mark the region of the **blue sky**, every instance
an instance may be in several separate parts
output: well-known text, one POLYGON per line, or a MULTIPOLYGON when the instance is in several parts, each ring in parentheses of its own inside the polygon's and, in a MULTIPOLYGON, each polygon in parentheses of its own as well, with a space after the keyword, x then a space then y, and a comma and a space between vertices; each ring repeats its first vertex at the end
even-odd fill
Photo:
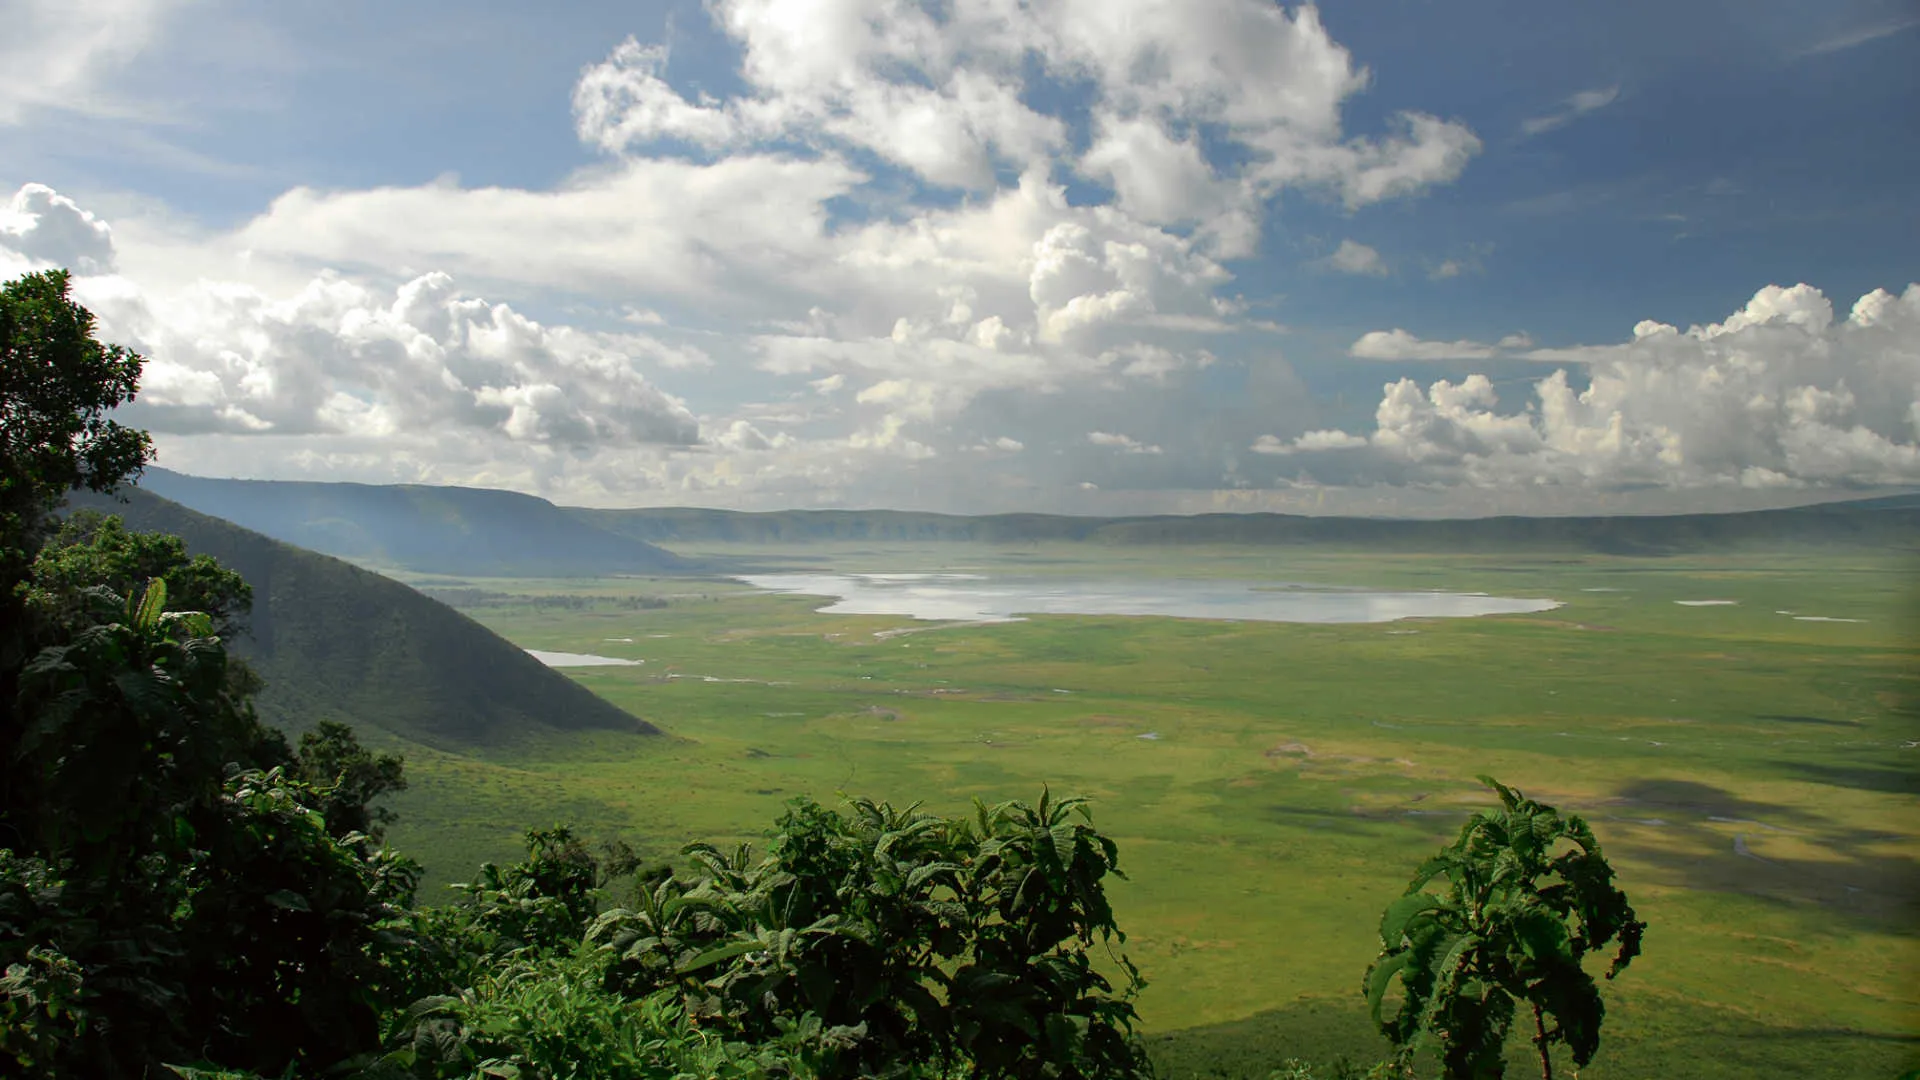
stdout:
POLYGON ((31 2, 16 40, 1 49, 0 192, 0 271, 72 264, 107 331, 143 349, 153 366, 138 417, 156 431, 166 465, 209 474, 490 483, 596 504, 908 505, 961 510, 1343 509, 1419 513, 1758 505, 1920 483, 1920 219, 1910 179, 1920 172, 1920 8, 1876 0, 1581 5, 1373 0, 1309 8, 1236 0, 1183 4, 715 0, 710 4, 31 2))

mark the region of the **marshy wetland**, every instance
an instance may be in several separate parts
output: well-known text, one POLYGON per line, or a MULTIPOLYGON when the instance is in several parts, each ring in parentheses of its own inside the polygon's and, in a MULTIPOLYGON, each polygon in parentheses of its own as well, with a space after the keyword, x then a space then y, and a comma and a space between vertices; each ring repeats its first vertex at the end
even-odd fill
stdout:
POLYGON ((516 596, 581 596, 582 605, 495 603, 468 613, 522 647, 644 663, 570 668, 572 678, 665 730, 666 738, 581 734, 458 754, 405 745, 412 782, 393 840, 427 855, 433 883, 512 852, 523 823, 564 819, 669 859, 685 840, 755 841, 790 798, 859 794, 958 813, 972 800, 1038 795, 1041 785, 1094 797, 1097 824, 1118 840, 1127 879, 1112 890, 1131 956, 1149 979, 1139 1008, 1169 1074, 1262 1076, 1284 1056, 1370 1060, 1382 1054, 1357 994, 1380 910, 1486 795, 1473 778, 1486 773, 1589 819, 1650 929, 1643 958, 1611 984, 1605 1048, 1585 1076, 1893 1075, 1920 1056, 1920 781, 1920 663, 1912 556, 1805 552, 1647 558, 1352 555, 1326 549, 840 544, 806 549, 727 547, 691 552, 746 576, 979 575, 890 580, 1029 592, 1075 583, 1087 595, 1122 580, 1146 596, 1193 581, 1259 597, 1370 595, 1529 597, 1555 606, 1484 617, 1305 622, 1026 612, 1015 622, 993 604, 959 604, 947 622, 834 609, 819 584, 781 593, 714 579, 487 580, 486 588, 516 596))

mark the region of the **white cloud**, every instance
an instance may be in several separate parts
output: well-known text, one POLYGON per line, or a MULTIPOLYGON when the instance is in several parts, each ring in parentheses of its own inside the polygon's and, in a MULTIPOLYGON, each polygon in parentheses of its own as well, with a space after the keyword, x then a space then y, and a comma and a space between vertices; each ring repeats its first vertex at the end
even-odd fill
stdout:
POLYGON ((1161 446, 1144 443, 1124 434, 1095 431, 1088 434, 1088 441, 1093 445, 1107 448, 1118 449, 1130 454, 1139 454, 1158 455, 1164 452, 1161 446))
POLYGON ((1330 268, 1343 273, 1361 275, 1386 276, 1390 271, 1376 248, 1345 238, 1327 261, 1330 268))
POLYGON ((167 8, 177 5, 166 0, 10 0, 0 18, 0 125, 21 123, 30 110, 47 108, 91 114, 127 112, 131 106, 110 97, 101 85, 102 76, 148 46, 167 8))
MULTIPOLYGON (((1371 461, 1342 475, 1392 482, 1577 485, 1603 489, 1650 485, 1673 488, 1890 485, 1920 482, 1920 283, 1897 296, 1880 289, 1859 299, 1846 319, 1837 321, 1820 291, 1803 284, 1788 288, 1769 286, 1724 321, 1687 329, 1642 321, 1626 344, 1536 351, 1533 357, 1580 361, 1587 367, 1587 386, 1577 390, 1564 368, 1537 382, 1524 410, 1503 412, 1487 377, 1475 374, 1456 384, 1442 379, 1424 390, 1408 378, 1387 385, 1368 444, 1371 461)), ((1353 449, 1359 436, 1322 433, 1328 448, 1353 449)))
POLYGON ((1423 340, 1402 329, 1397 328, 1387 331, 1370 331, 1349 346, 1348 355, 1359 359, 1393 361, 1434 361, 1491 358, 1495 353, 1494 347, 1469 340, 1446 342, 1423 340))
POLYGON ((1364 437, 1351 435, 1341 430, 1310 430, 1291 440, 1283 440, 1270 434, 1262 434, 1250 447, 1253 452, 1268 455, 1284 455, 1302 451, 1320 451, 1364 448, 1372 444, 1364 437))
POLYGON ((1406 113, 1386 139, 1343 138, 1340 106, 1369 81, 1306 4, 1291 12, 1260 0, 1204 0, 1178 5, 1150 0, 1062 0, 1015 6, 991 0, 968 0, 938 9, 874 0, 717 0, 709 7, 719 29, 740 46, 746 94, 725 100, 689 100, 665 80, 667 51, 630 39, 584 73, 575 93, 575 119, 583 140, 613 152, 647 151, 662 140, 691 143, 713 152, 780 140, 869 152, 930 184, 979 190, 996 187, 996 172, 1049 167, 1068 149, 1064 119, 1035 111, 1021 97, 1032 64, 1056 80, 1092 87, 1097 136, 1076 167, 1114 186, 1122 209, 1154 225, 1197 221, 1221 253, 1246 254, 1257 237, 1261 203, 1286 185, 1330 186, 1354 207, 1452 180, 1480 144, 1462 124, 1406 113), (1201 124, 1238 146, 1249 165, 1223 176, 1189 133, 1201 124))
POLYGON ((1026 444, 1020 440, 1005 436, 999 436, 989 439, 984 439, 977 443, 970 445, 967 449, 976 452, 986 453, 1015 454, 1025 450, 1026 444))
POLYGON ((1221 213, 1240 195, 1232 186, 1216 176, 1195 138, 1175 141, 1157 119, 1139 116, 1124 118, 1105 113, 1098 118, 1099 135, 1080 162, 1082 170, 1115 186, 1120 207, 1142 221, 1155 224, 1175 224, 1209 219, 1221 213))
POLYGON ((48 186, 29 183, 18 190, 5 208, 0 208, 0 249, 12 250, 33 266, 66 268, 83 275, 110 272, 116 261, 111 227, 48 186))
POLYGON ((756 452, 790 448, 797 441, 785 432, 779 432, 769 435, 747 420, 739 418, 706 439, 709 444, 724 450, 743 452, 756 452))
POLYGON ((292 296, 272 297, 246 286, 205 284, 161 301, 151 300, 123 277, 81 279, 75 291, 100 317, 103 337, 132 346, 147 357, 140 398, 131 411, 142 425, 164 435, 235 433, 337 436, 354 439, 457 431, 568 451, 651 444, 684 445, 698 440, 698 424, 682 402, 656 388, 637 369, 636 358, 672 358, 678 351, 640 335, 591 333, 531 321, 508 306, 463 296, 445 274, 416 277, 389 295, 325 274, 292 296))
POLYGON ((586 68, 575 87, 573 101, 577 135, 584 141, 612 152, 660 138, 680 139, 712 149, 733 142, 740 134, 738 120, 730 113, 709 103, 689 103, 662 78, 669 57, 665 46, 644 46, 630 36, 603 62, 586 68))
POLYGON ((468 278, 576 292, 627 302, 635 293, 717 305, 735 297, 805 294, 808 278, 794 268, 817 269, 834 258, 824 203, 848 195, 864 176, 838 160, 752 154, 705 164, 639 158, 551 192, 503 188, 464 189, 443 184, 337 192, 292 188, 226 242, 259 258, 297 259, 309 264, 380 271, 425 264, 468 278))
POLYGON ((1520 129, 1523 136, 1531 137, 1560 128, 1580 117, 1608 106, 1618 99, 1621 88, 1617 85, 1607 87, 1591 89, 1578 92, 1563 100, 1553 112, 1523 120, 1520 129))
POLYGON ((1847 50, 1913 29, 1920 26, 1920 17, 1909 16, 1867 26, 1842 33, 1815 43, 1802 51, 1800 56, 1821 55, 1847 50))

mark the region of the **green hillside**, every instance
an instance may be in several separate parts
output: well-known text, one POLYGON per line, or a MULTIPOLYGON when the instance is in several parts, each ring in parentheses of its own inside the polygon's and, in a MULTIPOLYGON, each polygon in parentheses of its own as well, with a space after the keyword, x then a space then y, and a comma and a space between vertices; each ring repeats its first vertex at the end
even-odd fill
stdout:
POLYGON ((201 513, 223 519, 281 541, 363 564, 445 574, 549 577, 632 574, 661 575, 689 570, 686 561, 640 540, 601 529, 542 499, 509 491, 437 486, 230 480, 195 477, 153 468, 143 475, 141 487, 201 513))
POLYGON ((1910 547, 1920 532, 1920 502, 1910 495, 1889 498, 1754 512, 1652 516, 1528 517, 1434 520, 1299 516, 1267 513, 1103 518, 1037 514, 966 516, 878 510, 832 510, 753 512, 684 508, 612 510, 568 509, 580 521, 648 543, 798 544, 841 541, 1030 543, 1056 541, 1116 544, 1247 544, 1324 545, 1399 552, 1568 552, 1621 555, 1672 554, 1786 544, 1861 547, 1910 547))
POLYGON ((444 747, 503 742, 543 729, 596 729, 652 735, 655 727, 612 705, 460 613, 397 582, 336 559, 297 548, 135 488, 124 503, 92 496, 74 499, 74 505, 119 514, 131 528, 179 534, 192 554, 208 554, 242 575, 255 591, 248 636, 235 645, 267 682, 257 704, 265 718, 286 730, 303 731, 323 720, 345 721, 360 729, 377 728, 415 742, 444 747))

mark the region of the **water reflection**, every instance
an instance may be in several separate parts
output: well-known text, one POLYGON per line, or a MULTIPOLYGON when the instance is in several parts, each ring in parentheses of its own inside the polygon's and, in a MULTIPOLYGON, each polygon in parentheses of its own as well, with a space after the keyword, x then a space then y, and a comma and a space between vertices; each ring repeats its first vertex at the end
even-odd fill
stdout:
POLYGON ((981 622, 1011 621, 1022 615, 1049 614, 1152 616, 1307 623, 1376 623, 1412 618, 1457 617, 1540 612, 1561 606, 1557 600, 1498 597, 1475 593, 1397 592, 1208 580, 1099 581, 990 578, 971 574, 844 574, 784 573, 742 576, 744 582, 773 592, 830 597, 833 602, 817 610, 829 613, 897 615, 918 619, 981 622))

